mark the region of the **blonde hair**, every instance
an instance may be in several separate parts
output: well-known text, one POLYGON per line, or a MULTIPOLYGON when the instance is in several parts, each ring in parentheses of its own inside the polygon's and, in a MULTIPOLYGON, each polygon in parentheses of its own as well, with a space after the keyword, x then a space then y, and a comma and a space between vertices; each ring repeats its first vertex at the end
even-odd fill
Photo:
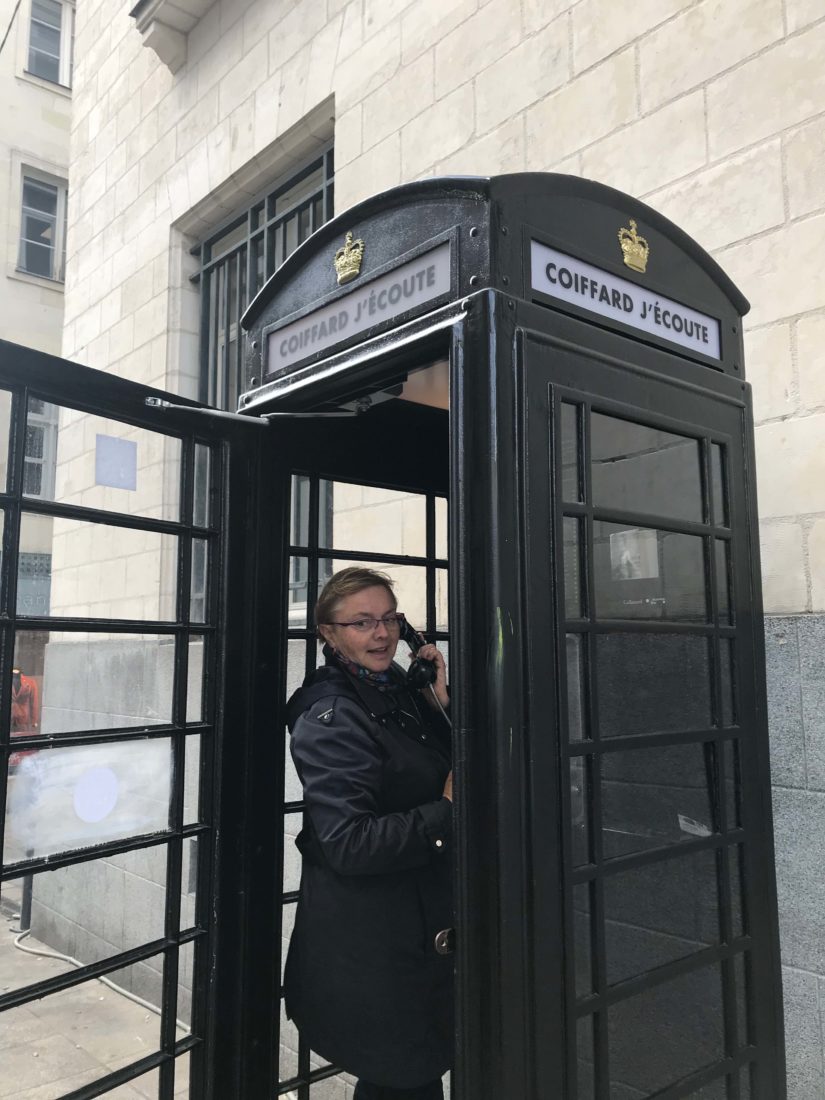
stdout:
POLYGON ((316 634, 321 641, 325 640, 318 627, 330 624, 336 606, 343 600, 365 589, 380 586, 386 589, 393 601, 393 606, 398 607, 394 591, 394 582, 389 575, 381 571, 359 566, 352 566, 338 571, 327 581, 318 598, 315 609, 316 634))

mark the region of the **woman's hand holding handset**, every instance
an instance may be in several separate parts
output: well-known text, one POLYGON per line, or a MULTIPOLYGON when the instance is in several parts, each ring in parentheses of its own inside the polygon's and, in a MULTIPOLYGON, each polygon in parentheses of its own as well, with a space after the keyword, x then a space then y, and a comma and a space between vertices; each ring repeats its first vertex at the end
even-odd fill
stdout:
MULTIPOLYGON (((434 643, 424 643, 417 651, 416 656, 433 664, 436 672, 436 678, 432 687, 441 706, 445 708, 449 705, 449 695, 447 691, 446 666, 444 656, 434 643)), ((429 696, 429 687, 424 693, 429 696)))
POLYGON ((447 798, 451 803, 453 800, 453 774, 451 769, 445 782, 442 798, 443 797, 447 798))

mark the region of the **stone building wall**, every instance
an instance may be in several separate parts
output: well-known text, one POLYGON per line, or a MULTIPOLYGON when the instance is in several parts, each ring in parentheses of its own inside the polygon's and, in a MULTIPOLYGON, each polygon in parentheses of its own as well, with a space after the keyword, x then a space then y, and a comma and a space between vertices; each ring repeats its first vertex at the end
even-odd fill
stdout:
POLYGON ((144 44, 126 5, 112 0, 85 0, 78 14, 66 318, 64 353, 84 363, 187 394, 196 392, 199 311, 189 247, 334 135, 337 211, 377 190, 433 173, 482 174, 526 170, 578 173, 635 194, 670 217, 709 249, 753 303, 746 330, 747 373, 754 386, 765 603, 769 615, 768 640, 779 874, 792 1099, 817 1100, 823 1095, 823 955, 825 790, 821 709, 825 615, 825 269, 820 261, 825 247, 825 13, 820 0, 374 0, 218 0, 177 40, 174 73, 144 44))

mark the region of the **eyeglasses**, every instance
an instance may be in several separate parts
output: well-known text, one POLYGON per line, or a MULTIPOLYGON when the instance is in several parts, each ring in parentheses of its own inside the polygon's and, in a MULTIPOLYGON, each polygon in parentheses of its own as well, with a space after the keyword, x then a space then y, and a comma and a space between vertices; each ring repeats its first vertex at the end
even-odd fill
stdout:
POLYGON ((326 625, 335 625, 352 628, 358 633, 366 634, 375 631, 379 624, 383 625, 390 632, 399 631, 405 619, 404 615, 400 613, 391 613, 379 618, 367 616, 348 622, 332 621, 326 625))

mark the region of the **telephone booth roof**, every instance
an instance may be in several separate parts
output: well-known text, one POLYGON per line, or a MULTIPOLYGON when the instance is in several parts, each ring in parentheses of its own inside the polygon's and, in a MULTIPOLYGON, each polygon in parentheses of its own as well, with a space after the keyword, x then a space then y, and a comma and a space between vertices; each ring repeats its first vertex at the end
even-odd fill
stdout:
POLYGON ((250 388, 241 398, 241 410, 251 412, 282 398, 318 373, 318 364, 378 339, 422 330, 421 318, 449 323, 458 305, 474 294, 488 290, 548 307, 548 326, 557 310, 743 379, 741 320, 750 304, 712 257, 681 229, 647 205, 610 187, 574 176, 548 173, 520 173, 491 177, 444 177, 406 184, 364 200, 320 227, 274 272, 241 319, 246 333, 246 376, 250 388))

